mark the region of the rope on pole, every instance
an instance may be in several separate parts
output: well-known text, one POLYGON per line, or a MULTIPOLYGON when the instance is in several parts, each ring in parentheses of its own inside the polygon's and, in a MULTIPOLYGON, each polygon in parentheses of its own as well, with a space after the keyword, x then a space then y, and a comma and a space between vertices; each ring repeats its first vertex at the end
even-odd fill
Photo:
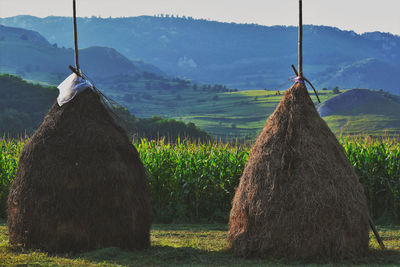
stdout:
POLYGON ((77 1, 73 0, 73 17, 74 35, 74 45, 75 63, 75 70, 74 72, 78 74, 79 72, 79 76, 81 76, 80 73, 81 73, 79 65, 78 45, 77 29, 76 16, 76 2, 77 1))
MULTIPOLYGON (((319 103, 321 103, 320 99, 317 92, 315 88, 312 84, 307 78, 303 77, 301 77, 301 79, 308 83, 312 88, 316 96, 319 103)), ((292 64, 291 66, 297 78, 298 76, 299 78, 299 74, 294 65, 292 64)))
POLYGON ((298 35, 299 40, 298 41, 298 63, 299 77, 302 78, 303 76, 303 35, 302 13, 302 0, 299 0, 299 18, 298 35))
POLYGON ((303 80, 307 82, 312 88, 316 96, 319 103, 321 103, 320 99, 317 92, 315 88, 309 80, 304 77, 303 76, 303 80))

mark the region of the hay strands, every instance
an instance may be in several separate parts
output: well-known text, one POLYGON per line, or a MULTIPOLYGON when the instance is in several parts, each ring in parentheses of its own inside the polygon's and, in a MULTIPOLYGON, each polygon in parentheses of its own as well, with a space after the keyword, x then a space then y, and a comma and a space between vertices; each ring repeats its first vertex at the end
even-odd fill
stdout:
MULTIPOLYGON (((319 103, 321 103, 318 95, 316 90, 312 84, 308 79, 303 76, 303 70, 302 66, 303 60, 302 48, 303 40, 303 27, 302 20, 303 16, 302 11, 302 0, 299 0, 299 25, 298 34, 299 38, 298 43, 298 61, 299 71, 298 73, 293 63, 291 66, 295 74, 300 80, 304 80, 306 82, 312 87, 317 98, 319 103)), ((385 246, 370 216, 369 217, 369 223, 372 230, 381 248, 381 249, 385 249, 385 246)))
MULTIPOLYGON (((138 152, 129 139, 125 130, 117 124, 107 108, 113 104, 93 86, 83 83, 84 89, 67 105, 59 105, 57 100, 50 109, 40 126, 29 140, 21 153, 17 172, 10 187, 10 193, 8 197, 8 207, 7 222, 10 244, 22 245, 24 249, 41 249, 51 253, 85 252, 100 248, 117 247, 121 249, 134 250, 146 249, 150 247, 150 232, 152 212, 147 175, 138 152), (62 156, 58 156, 62 150, 62 156)), ((79 75, 80 79, 91 80, 79 69, 77 44, 75 50, 75 67, 69 66, 73 72, 70 76, 79 75)), ((76 23, 74 0, 74 23, 76 23)))

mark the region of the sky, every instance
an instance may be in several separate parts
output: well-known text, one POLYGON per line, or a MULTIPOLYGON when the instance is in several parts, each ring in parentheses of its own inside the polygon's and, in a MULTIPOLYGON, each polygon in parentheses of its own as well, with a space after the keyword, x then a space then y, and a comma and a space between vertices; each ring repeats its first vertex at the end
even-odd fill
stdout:
MULTIPOLYGON (((171 14, 182 16, 188 16, 225 22, 248 23, 254 23, 262 25, 298 25, 298 0, 139 0, 77 0, 77 16, 84 17, 98 16, 105 17, 126 17, 144 15, 171 14)), ((353 30, 358 33, 377 31, 389 32, 400 35, 400 0, 303 0, 304 24, 324 25, 337 27, 344 30, 353 30)), ((72 16, 72 0, 0 0, 0 17, 8 17, 18 15, 29 15, 44 17, 52 15, 57 16, 72 16)))

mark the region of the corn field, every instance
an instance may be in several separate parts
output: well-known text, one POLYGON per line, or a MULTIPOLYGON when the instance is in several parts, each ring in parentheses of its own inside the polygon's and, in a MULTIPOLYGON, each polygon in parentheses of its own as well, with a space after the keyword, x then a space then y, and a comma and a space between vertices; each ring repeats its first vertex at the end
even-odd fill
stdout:
MULTIPOLYGON (((195 143, 180 139, 176 144, 170 144, 163 141, 149 141, 142 139, 135 144, 139 152, 148 175, 151 193, 152 204, 154 212, 154 222, 165 223, 192 222, 204 223, 213 222, 227 222, 233 196, 248 157, 250 152, 250 146, 219 143, 195 143)), ((380 222, 395 223, 400 223, 400 146, 397 139, 373 139, 360 136, 355 138, 341 137, 340 140, 364 187, 372 217, 380 222)), ((18 156, 27 140, 8 140, 0 139, 0 217, 5 218, 8 190, 16 171, 18 163, 18 156)))
POLYGON ((363 186, 369 205, 371 216, 375 219, 383 220, 383 222, 388 223, 393 222, 400 223, 400 146, 398 138, 372 139, 368 137, 349 138, 347 137, 341 138, 341 142, 351 163, 354 167, 357 174, 363 186))
POLYGON ((6 218, 6 210, 7 200, 9 188, 12 182, 16 172, 18 165, 19 155, 25 143, 25 140, 12 140, 0 139, 0 218, 6 218))
POLYGON ((232 146, 228 144, 196 144, 186 141, 178 141, 176 145, 166 144, 162 141, 147 141, 143 139, 136 145, 148 174, 154 211, 158 222, 187 222, 194 221, 199 222, 222 221, 227 220, 231 202, 249 153, 249 149, 237 146, 232 146))

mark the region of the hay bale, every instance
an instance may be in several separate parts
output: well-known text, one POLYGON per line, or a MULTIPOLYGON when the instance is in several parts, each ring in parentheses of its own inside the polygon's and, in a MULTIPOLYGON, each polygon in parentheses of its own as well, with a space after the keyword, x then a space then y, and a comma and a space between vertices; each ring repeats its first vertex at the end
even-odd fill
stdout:
POLYGON ((304 84, 297 83, 288 90, 273 114, 271 115, 253 148, 233 200, 233 205, 230 216, 228 239, 230 248, 236 256, 249 257, 255 256, 296 259, 303 258, 330 258, 364 255, 368 250, 369 234, 368 210, 365 196, 361 185, 339 142, 318 114, 304 84))
POLYGON ((115 123, 102 102, 100 96, 89 88, 61 107, 56 102, 51 108, 40 127, 25 146, 20 157, 18 170, 10 189, 8 204, 8 219, 9 239, 12 244, 21 244, 27 248, 38 248, 53 252, 84 251, 96 248, 113 246, 126 249, 144 249, 150 246, 149 234, 151 222, 151 208, 148 183, 143 165, 135 148, 130 142, 124 130, 115 123))

